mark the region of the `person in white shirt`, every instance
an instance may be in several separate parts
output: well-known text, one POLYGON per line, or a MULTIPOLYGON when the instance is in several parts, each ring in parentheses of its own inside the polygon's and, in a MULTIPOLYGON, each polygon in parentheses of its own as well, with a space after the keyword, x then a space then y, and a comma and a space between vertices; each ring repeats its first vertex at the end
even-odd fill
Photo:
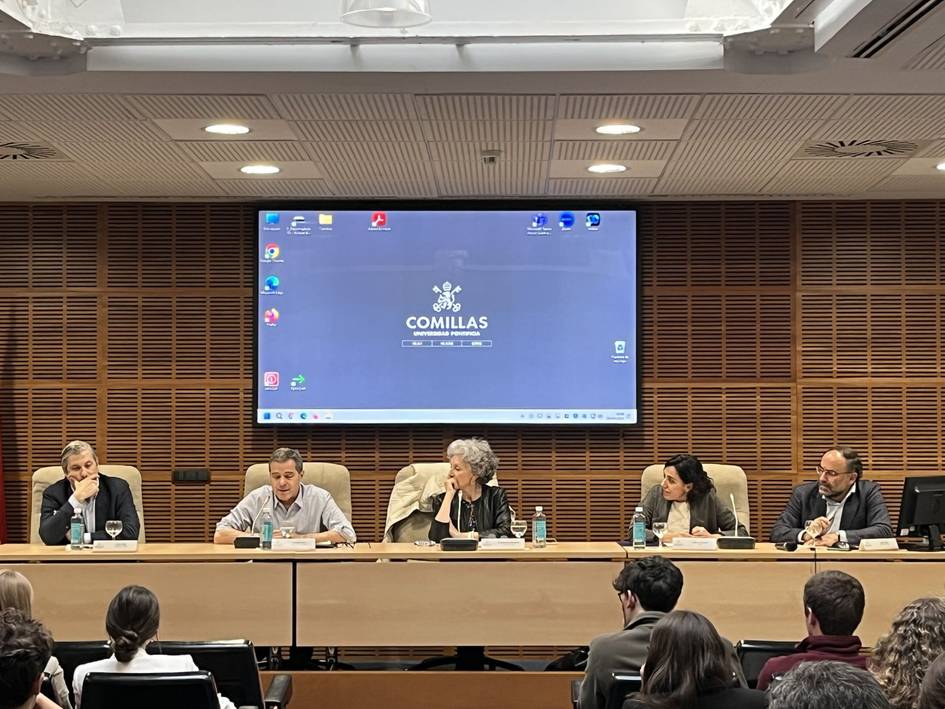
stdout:
MULTIPOLYGON (((110 602, 106 616, 106 628, 114 655, 106 659, 84 664, 76 668, 73 679, 73 690, 77 709, 81 707, 81 695, 85 678, 90 672, 111 673, 141 673, 186 672, 199 670, 190 655, 152 655, 147 653, 146 646, 157 637, 160 618, 160 611, 157 597, 147 588, 132 585, 122 589, 110 602)), ((236 709, 233 702, 218 694, 220 709, 236 709)))

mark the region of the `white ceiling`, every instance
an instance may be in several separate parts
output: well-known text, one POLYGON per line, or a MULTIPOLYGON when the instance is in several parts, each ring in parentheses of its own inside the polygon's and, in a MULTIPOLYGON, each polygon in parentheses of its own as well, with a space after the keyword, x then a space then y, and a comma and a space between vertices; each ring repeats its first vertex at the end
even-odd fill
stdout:
MULTIPOLYGON (((470 38, 470 44, 417 40, 363 45, 349 42, 222 41, 81 37, 75 54, 32 60, 24 43, 44 40, 37 56, 64 41, 60 34, 34 40, 0 26, 0 142, 0 200, 339 198, 396 197, 448 198, 577 196, 646 199, 672 198, 945 197, 945 174, 934 167, 945 158, 945 2, 932 7, 868 60, 850 57, 870 39, 889 30, 889 22, 923 4, 904 0, 802 0, 775 2, 722 2, 738 12, 753 7, 758 16, 780 12, 768 29, 652 39, 577 34, 568 43, 549 26, 557 16, 543 18, 543 36, 470 38), (863 148, 905 150, 886 157, 813 157, 805 151, 817 143, 888 141, 863 148), (211 138, 202 127, 223 119, 244 121, 254 132, 237 139, 211 138), (631 121, 644 129, 631 138, 601 138, 592 128, 610 118, 631 121), (238 171, 247 162, 273 162, 283 169, 276 177, 250 178, 238 171), (591 176, 585 167, 597 161, 621 162, 630 168, 619 176, 591 176), (483 152, 499 151, 494 164, 483 164, 483 152)), ((15 24, 11 5, 25 0, 0 0, 10 24, 15 24)), ((612 12, 619 3, 582 3, 612 12)), ((180 9, 215 4, 165 2, 180 9)), ((705 11, 697 2, 683 3, 685 12, 705 11)), ((434 0, 433 12, 452 3, 434 0)))

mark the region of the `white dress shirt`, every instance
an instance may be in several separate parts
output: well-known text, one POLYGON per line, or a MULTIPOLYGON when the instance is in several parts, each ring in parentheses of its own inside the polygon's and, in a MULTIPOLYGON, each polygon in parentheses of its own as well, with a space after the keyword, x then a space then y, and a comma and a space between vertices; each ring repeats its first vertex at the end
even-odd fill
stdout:
MULTIPOLYGON (((128 662, 120 662, 113 656, 106 659, 83 664, 76 668, 73 678, 73 691, 76 702, 76 709, 81 709, 81 693, 84 680, 87 674, 95 672, 104 673, 131 673, 135 674, 156 673, 190 672, 199 670, 190 655, 149 655, 144 648, 139 648, 137 654, 128 662)), ((218 694, 220 709, 236 709, 235 705, 228 699, 218 694)))

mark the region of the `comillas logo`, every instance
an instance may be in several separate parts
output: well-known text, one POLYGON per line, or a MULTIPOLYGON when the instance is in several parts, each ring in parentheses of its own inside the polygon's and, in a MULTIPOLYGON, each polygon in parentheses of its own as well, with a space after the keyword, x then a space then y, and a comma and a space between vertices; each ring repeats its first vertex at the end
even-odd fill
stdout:
MULTIPOLYGON (((414 336, 479 336, 479 330, 488 328, 488 316, 418 315, 411 315, 406 318, 405 323, 406 327, 413 331, 414 336)), ((438 296, 432 305, 432 310, 436 313, 457 313, 461 311, 463 305, 457 300, 457 295, 464 290, 461 286, 453 284, 449 281, 445 281, 441 284, 434 285, 431 290, 438 296)))

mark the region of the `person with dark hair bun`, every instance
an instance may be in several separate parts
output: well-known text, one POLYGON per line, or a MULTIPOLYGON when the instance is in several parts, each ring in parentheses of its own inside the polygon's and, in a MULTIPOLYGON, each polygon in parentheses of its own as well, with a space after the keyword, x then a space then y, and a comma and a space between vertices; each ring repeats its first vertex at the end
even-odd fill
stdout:
MULTIPOLYGON (((729 505, 719 500, 716 494, 714 485, 697 457, 687 454, 680 454, 669 459, 664 466, 662 484, 652 488, 642 502, 647 528, 652 529, 653 522, 666 522, 667 526, 663 541, 669 542, 675 537, 717 537, 725 533, 733 534, 736 530, 735 516, 729 505)), ((747 530, 739 523, 737 534, 747 536, 747 530)))
MULTIPOLYGON (((76 668, 73 679, 73 689, 77 709, 81 707, 82 686, 86 675, 92 672, 111 673, 139 673, 190 672, 199 670, 190 655, 164 655, 147 653, 146 646, 157 637, 160 620, 160 610, 157 598, 150 590, 141 586, 130 585, 124 588, 113 598, 107 609, 105 625, 113 655, 107 659, 83 664, 76 668)), ((219 694, 220 709, 235 709, 234 703, 219 694)))

